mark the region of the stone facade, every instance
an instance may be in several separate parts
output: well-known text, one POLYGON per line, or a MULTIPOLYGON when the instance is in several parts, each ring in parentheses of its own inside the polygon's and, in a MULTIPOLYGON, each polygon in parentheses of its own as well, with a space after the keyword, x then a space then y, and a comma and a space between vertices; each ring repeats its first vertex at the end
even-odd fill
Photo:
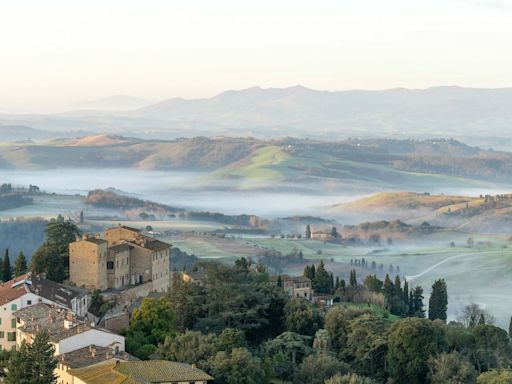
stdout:
POLYGON ((107 275, 107 267, 106 269, 108 250, 108 245, 107 241, 100 239, 98 234, 93 236, 86 234, 82 237, 69 245, 70 271, 70 281, 79 287, 83 287, 91 290, 95 289, 104 290, 108 288, 107 275))
POLYGON ((308 300, 312 300, 313 294, 312 283, 310 279, 306 277, 292 277, 284 275, 281 278, 283 290, 287 292, 290 296, 299 298, 303 298, 308 300))
POLYGON ((152 282, 153 291, 166 292, 170 286, 170 245, 154 238, 146 236, 136 229, 124 226, 119 226, 105 230, 104 239, 100 239, 98 235, 94 236, 86 235, 70 245, 70 281, 76 285, 90 289, 117 289, 131 285, 141 284, 152 282))

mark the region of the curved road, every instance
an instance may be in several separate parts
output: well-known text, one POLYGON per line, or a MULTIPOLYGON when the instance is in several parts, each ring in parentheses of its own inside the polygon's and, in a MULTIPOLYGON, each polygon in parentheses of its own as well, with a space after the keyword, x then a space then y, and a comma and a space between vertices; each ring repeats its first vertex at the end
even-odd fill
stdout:
POLYGON ((455 259, 466 256, 473 255, 470 253, 462 253, 464 254, 455 255, 441 261, 431 266, 420 273, 412 276, 405 276, 406 280, 409 282, 413 281, 418 278, 424 275, 438 267, 443 264, 455 259))

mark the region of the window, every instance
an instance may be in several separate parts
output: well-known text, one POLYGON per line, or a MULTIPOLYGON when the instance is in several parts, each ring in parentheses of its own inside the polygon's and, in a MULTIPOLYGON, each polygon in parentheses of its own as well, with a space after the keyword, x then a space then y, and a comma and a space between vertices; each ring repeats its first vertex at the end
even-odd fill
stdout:
POLYGON ((16 319, 11 319, 11 326, 12 328, 16 328, 16 319))
POLYGON ((31 300, 27 300, 27 305, 29 305, 29 307, 32 303, 32 301, 31 300))
POLYGON ((5 336, 5 332, 4 331, 0 331, 0 339, 3 339, 5 336))
POLYGON ((107 269, 109 270, 113 270, 114 268, 114 262, 112 261, 107 261, 107 269))
POLYGON ((8 332, 7 335, 7 339, 9 342, 13 342, 16 341, 16 332, 8 332))
POLYGON ((11 304, 11 311, 16 311, 17 309, 17 305, 15 304, 11 304))

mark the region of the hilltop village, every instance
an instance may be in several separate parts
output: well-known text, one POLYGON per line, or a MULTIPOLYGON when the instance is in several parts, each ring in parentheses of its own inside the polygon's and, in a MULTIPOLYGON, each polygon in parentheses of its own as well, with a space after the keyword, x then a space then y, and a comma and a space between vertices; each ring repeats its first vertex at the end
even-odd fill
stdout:
MULTIPOLYGON (((195 257, 162 240, 168 238, 149 227, 140 228, 119 224, 94 233, 89 225, 60 217, 46 222, 46 240, 32 255, 29 264, 21 252, 11 267, 7 250, 0 265, 0 361, 6 384, 135 384, 160 383, 183 384, 345 384, 410 383, 427 384, 455 382, 483 384, 508 381, 492 381, 497 377, 507 380, 512 364, 511 327, 508 333, 497 325, 490 311, 476 303, 468 303, 461 316, 451 320, 448 313, 448 287, 445 279, 436 279, 428 292, 403 275, 398 265, 390 265, 386 274, 377 254, 346 261, 347 274, 331 269, 336 264, 319 253, 316 259, 307 258, 299 251, 289 255, 267 253, 253 258, 241 256, 229 262, 195 257), (278 261, 286 257, 293 261, 284 273, 278 261), (411 366, 401 363, 409 360, 418 362, 411 366)), ((319 242, 344 249, 343 237, 334 226, 312 227, 308 224, 303 227, 304 239, 281 239, 282 242, 319 242)), ((380 227, 397 227, 407 231, 414 227, 395 221, 376 223, 380 227)), ((424 222, 419 228, 427 234, 433 229, 424 222)), ((353 227, 354 233, 365 228, 353 227)))
MULTIPOLYGON (((134 315, 143 304, 144 300, 158 300, 167 295, 173 295, 173 285, 178 284, 204 285, 204 281, 200 271, 178 272, 172 269, 171 245, 145 234, 142 230, 122 225, 105 229, 104 234, 86 233, 79 235, 68 245, 69 267, 69 279, 60 284, 47 278, 45 273, 27 272, 2 283, 0 287, 0 351, 12 351, 35 343, 39 334, 44 334, 53 348, 55 358, 58 362, 54 372, 58 383, 67 384, 123 383, 211 383, 214 379, 195 365, 154 358, 142 360, 126 351, 126 334, 134 315)), ((332 305, 333 301, 331 296, 315 296, 311 279, 305 276, 293 277, 283 275, 272 279, 272 283, 291 297, 301 298, 324 307, 332 305)))

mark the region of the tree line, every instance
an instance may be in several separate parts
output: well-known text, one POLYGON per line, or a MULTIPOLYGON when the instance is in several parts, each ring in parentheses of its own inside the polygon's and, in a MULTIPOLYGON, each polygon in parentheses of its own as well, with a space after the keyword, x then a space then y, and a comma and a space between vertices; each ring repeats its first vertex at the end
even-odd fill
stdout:
MULTIPOLYGON (((507 332, 486 322, 467 325, 460 322, 446 323, 447 297, 446 283, 441 278, 434 283, 427 316, 423 303, 423 289, 416 287, 411 289, 397 278, 393 281, 388 277, 382 283, 374 276, 366 277, 360 285, 354 270, 347 283, 339 282, 338 293, 343 283, 346 290, 359 289, 385 296, 404 318, 395 317, 383 307, 367 303, 346 301, 341 297, 341 302, 328 310, 320 309, 305 299, 289 297, 268 274, 264 265, 252 263, 245 259, 238 259, 234 266, 211 262, 200 264, 205 278, 199 284, 176 281, 170 294, 160 299, 146 298, 140 308, 136 310, 129 328, 125 331, 128 351, 143 359, 155 356, 193 364, 213 375, 219 384, 266 384, 276 379, 291 383, 334 384, 347 383, 364 384, 385 383, 407 384, 448 383, 494 383, 494 376, 509 375, 512 364, 512 350, 507 332)), ((320 264, 314 267, 313 281, 317 289, 331 288, 331 274, 320 264)), ((314 266, 307 266, 306 272, 311 274, 314 266)))

